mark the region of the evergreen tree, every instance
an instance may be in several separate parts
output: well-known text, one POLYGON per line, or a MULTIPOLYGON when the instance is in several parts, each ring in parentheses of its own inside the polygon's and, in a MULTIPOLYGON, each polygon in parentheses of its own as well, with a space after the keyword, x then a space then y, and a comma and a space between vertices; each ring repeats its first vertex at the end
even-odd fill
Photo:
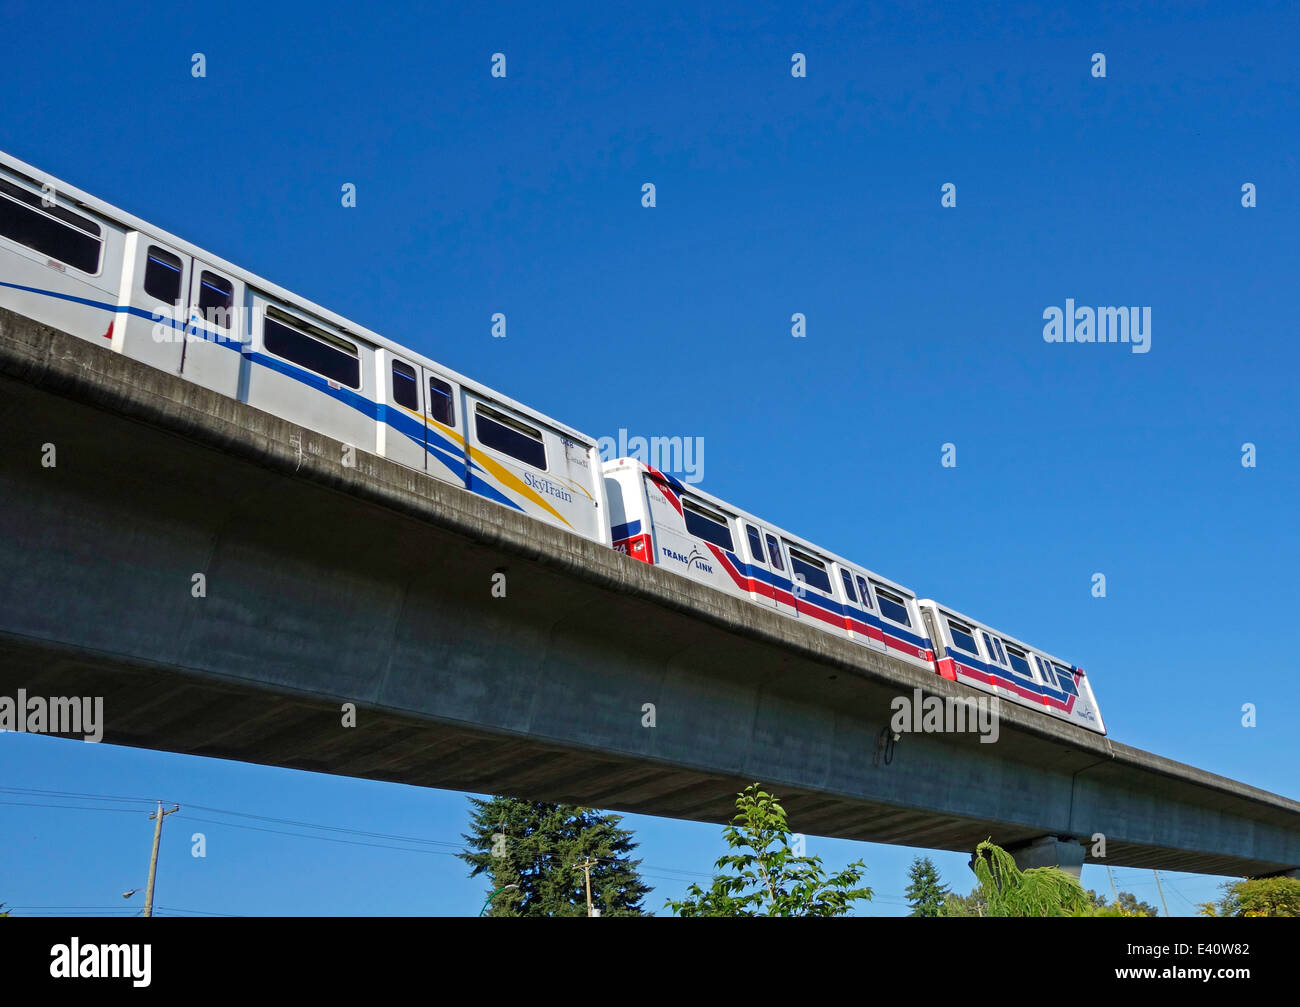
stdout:
POLYGON ((929 857, 917 857, 913 861, 909 870, 910 884, 904 893, 912 909, 911 916, 936 917, 943 915, 943 906, 950 892, 948 887, 941 884, 938 871, 929 857))
POLYGON ((462 835, 467 850, 457 855, 471 867, 470 877, 484 875, 490 884, 486 895, 515 884, 493 897, 486 916, 587 916, 586 877, 578 865, 594 860, 590 869, 592 903, 602 916, 646 916, 641 902, 649 890, 638 874, 639 860, 629 859, 636 846, 631 832, 617 827, 622 817, 578 806, 531 802, 498 796, 489 800, 471 798, 470 833, 462 835))

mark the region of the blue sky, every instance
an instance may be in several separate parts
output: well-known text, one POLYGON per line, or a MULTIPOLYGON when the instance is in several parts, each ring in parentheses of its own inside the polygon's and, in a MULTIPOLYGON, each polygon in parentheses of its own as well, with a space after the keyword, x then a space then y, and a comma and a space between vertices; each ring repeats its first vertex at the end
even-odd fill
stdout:
MULTIPOLYGON (((1 76, 0 148, 591 434, 703 437, 705 489, 1088 669, 1112 738, 1298 799, 1300 691, 1282 629, 1296 624, 1297 352, 1293 306, 1298 253, 1296 9, 1284 4, 1016 5, 1014 13, 943 6, 733 4, 704 13, 613 6, 250 4, 69 7, 9 0, 1 76), (1151 307, 1152 348, 1043 342, 1043 311, 1070 298, 1081 304, 1151 307), (492 313, 508 316, 507 339, 489 337, 492 313), (791 53, 807 54, 807 78, 790 77, 791 53), (507 78, 489 75, 492 53, 506 54, 507 78), (957 467, 940 466, 941 444, 956 444, 957 467), (807 316, 807 338, 790 337, 793 313, 807 316), (1245 702, 1257 704, 1258 727, 1240 726, 1245 702), (641 207, 642 183, 657 186, 657 207, 641 207), (1090 75, 1092 53, 1106 54, 1106 78, 1090 75), (190 76, 194 52, 206 55, 207 78, 190 76), (945 182, 957 185, 957 207, 940 207, 945 182), (1242 443, 1256 444, 1257 467, 1242 467, 1242 443), (343 184, 357 186, 357 207, 341 207, 343 184), (1240 205, 1245 182, 1257 186, 1257 207, 1240 205), (1090 594, 1095 572, 1107 576, 1107 597, 1090 594)), ((180 801, 187 809, 167 820, 158 903, 217 913, 474 914, 484 893, 444 844, 409 853, 192 821, 200 817, 295 832, 295 828, 190 809, 192 805, 454 844, 466 821, 464 795, 11 734, 0 738, 2 786, 180 801), (208 833, 208 857, 187 856, 194 831, 208 833)), ((142 814, 0 805, 0 900, 17 906, 127 906, 118 893, 143 884, 152 825, 142 814)), ((723 851, 718 827, 631 816, 660 908, 723 851)), ((911 850, 810 839, 832 867, 863 856, 879 896, 869 913, 898 914, 911 850)), ((1172 913, 1216 895, 1218 879, 1168 875, 1172 913)), ((963 854, 935 854, 946 880, 964 892, 972 882, 963 854)), ((1120 886, 1157 903, 1151 872, 1116 870, 1120 886)), ((1104 869, 1086 867, 1085 885, 1109 888, 1104 869)))

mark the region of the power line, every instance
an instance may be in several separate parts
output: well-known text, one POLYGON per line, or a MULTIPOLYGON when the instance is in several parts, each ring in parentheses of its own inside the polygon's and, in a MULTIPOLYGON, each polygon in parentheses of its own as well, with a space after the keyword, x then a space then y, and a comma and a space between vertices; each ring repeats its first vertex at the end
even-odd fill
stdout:
POLYGON ((134 814, 139 814, 142 809, 120 808, 100 808, 69 805, 45 804, 28 802, 0 801, 0 805, 33 807, 87 811, 120 812, 134 814))
POLYGON ((110 801, 137 802, 151 804, 154 800, 146 798, 108 795, 102 795, 16 787, 0 787, 0 792, 76 798, 83 798, 110 801))

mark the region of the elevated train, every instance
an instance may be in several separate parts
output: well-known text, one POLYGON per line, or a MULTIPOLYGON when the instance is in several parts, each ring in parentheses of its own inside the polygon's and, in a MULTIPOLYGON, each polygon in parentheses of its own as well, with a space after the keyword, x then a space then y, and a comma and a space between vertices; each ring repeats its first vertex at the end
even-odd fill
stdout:
POLYGON ((1082 669, 977 621, 728 504, 634 459, 601 460, 597 442, 590 437, 0 152, 0 306, 336 439, 421 471, 495 502, 864 647, 1099 733, 1106 733, 1090 684, 1082 669))

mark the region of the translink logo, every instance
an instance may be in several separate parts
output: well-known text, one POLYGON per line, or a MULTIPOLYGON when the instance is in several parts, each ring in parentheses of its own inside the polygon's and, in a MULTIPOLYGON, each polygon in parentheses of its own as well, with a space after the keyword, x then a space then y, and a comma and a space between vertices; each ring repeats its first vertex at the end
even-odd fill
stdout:
POLYGON ((662 551, 665 556, 689 567, 695 568, 709 574, 713 574, 713 568, 706 560, 704 556, 693 549, 687 557, 666 547, 662 547, 662 551))

